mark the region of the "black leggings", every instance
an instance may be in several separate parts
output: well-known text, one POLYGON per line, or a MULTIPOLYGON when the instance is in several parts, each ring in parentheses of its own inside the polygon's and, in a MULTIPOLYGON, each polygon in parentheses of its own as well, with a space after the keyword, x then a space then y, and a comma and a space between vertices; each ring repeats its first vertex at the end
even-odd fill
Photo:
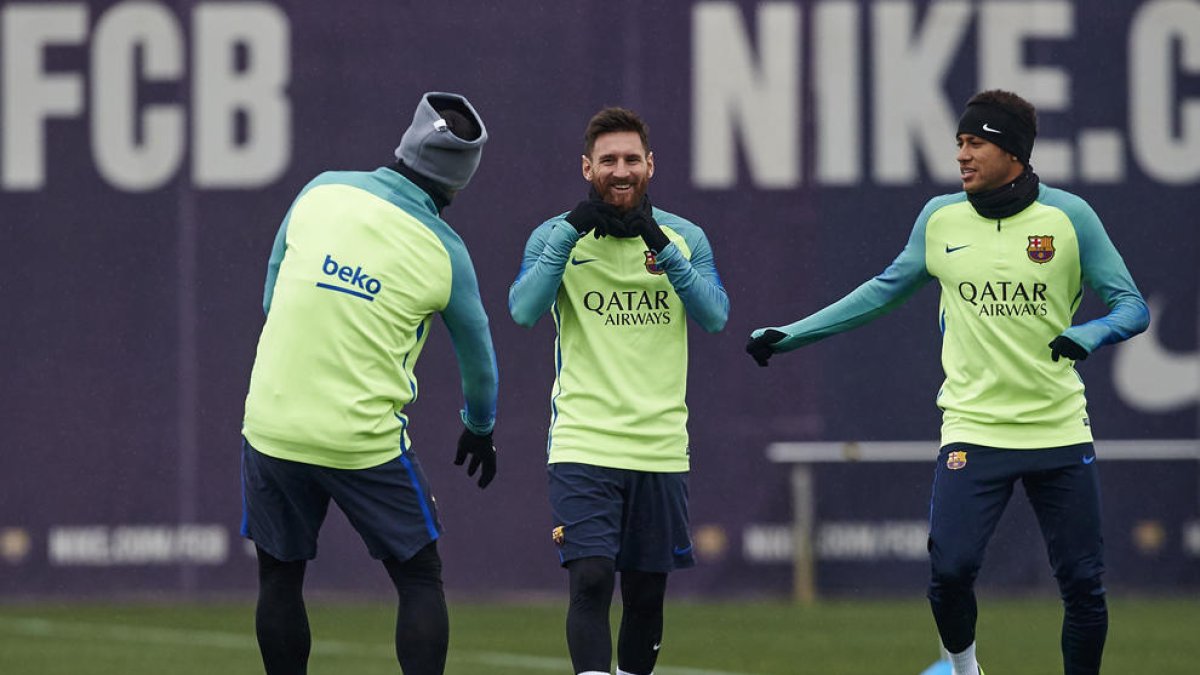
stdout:
POLYGON ((302 675, 306 673, 311 644, 311 636, 302 591, 306 561, 281 561, 257 547, 259 590, 255 616, 256 634, 267 675, 302 675))
POLYGON ((394 558, 384 559, 384 564, 398 594, 398 604, 395 634, 396 654, 404 675, 440 675, 444 672, 449 638, 448 616, 441 575, 442 567, 435 542, 428 545, 407 561, 401 562, 394 558))
MULTIPOLYGON (((449 625, 441 578, 441 561, 434 541, 408 560, 385 559, 383 563, 397 591, 398 605, 395 635, 396 655, 404 675, 441 675, 444 671, 448 643, 449 625)), ((259 593, 256 611, 256 633, 267 675, 305 675, 311 647, 311 636, 302 591, 306 561, 280 561, 259 548, 259 593)))
MULTIPOLYGON (((570 603, 567 618, 567 640, 575 673, 591 671, 608 672, 611 664, 612 651, 609 614, 615 581, 615 568, 612 560, 600 557, 589 557, 567 563, 570 583, 570 603)), ((624 571, 620 574, 623 609, 618 641, 618 666, 623 671, 637 675, 647 675, 653 671, 661 646, 664 602, 667 574, 632 571, 624 571)))

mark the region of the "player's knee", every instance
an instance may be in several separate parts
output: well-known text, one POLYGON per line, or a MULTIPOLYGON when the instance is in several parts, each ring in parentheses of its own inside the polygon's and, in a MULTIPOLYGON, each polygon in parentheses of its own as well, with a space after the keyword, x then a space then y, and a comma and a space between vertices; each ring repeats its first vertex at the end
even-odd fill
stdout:
POLYGON ((973 585, 979 570, 979 562, 967 558, 956 557, 933 561, 931 580, 931 587, 936 588, 961 587, 969 587, 973 585))
POLYGON ((419 587, 440 587, 442 583, 442 563, 436 546, 436 542, 432 542, 423 548, 410 558, 402 562, 393 558, 385 559, 384 564, 397 590, 419 587))
POLYGON ((667 573, 622 572, 622 602, 626 612, 652 612, 661 611, 664 603, 667 580, 667 573))
POLYGON ((1106 613, 1106 591, 1103 585, 1099 573, 1089 575, 1064 575, 1058 577, 1060 595, 1066 608, 1070 611, 1076 611, 1097 614, 1106 613))
POLYGON ((589 601, 601 600, 611 598, 615 577, 615 570, 613 561, 605 558, 595 557, 590 557, 573 561, 567 564, 570 581, 572 600, 589 601))
POLYGON ((944 536, 936 538, 931 534, 927 541, 931 564, 931 590, 944 587, 972 587, 982 564, 982 549, 977 550, 962 545, 962 539, 944 536))
POLYGON ((256 548, 260 586, 281 589, 297 589, 302 585, 306 564, 305 560, 291 561, 284 561, 276 558, 261 548, 256 548))

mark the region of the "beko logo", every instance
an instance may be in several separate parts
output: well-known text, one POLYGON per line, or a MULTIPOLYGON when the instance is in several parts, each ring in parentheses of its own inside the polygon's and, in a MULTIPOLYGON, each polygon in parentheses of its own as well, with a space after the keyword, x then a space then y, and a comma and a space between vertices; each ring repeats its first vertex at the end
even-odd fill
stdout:
POLYGON ((382 291, 382 283, 378 280, 363 272, 361 266, 352 267, 340 265, 328 253, 322 265, 322 272, 326 275, 338 279, 348 285, 340 285, 321 282, 317 282, 316 287, 340 292, 370 301, 382 291))

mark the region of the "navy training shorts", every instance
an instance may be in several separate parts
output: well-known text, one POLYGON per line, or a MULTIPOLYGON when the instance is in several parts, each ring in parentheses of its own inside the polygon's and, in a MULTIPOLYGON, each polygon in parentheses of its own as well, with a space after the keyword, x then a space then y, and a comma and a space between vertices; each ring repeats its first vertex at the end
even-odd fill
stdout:
POLYGON ((688 526, 688 472, 661 473, 602 467, 578 463, 555 463, 549 465, 549 495, 553 520, 552 534, 561 564, 585 557, 602 557, 614 560, 617 570, 665 573, 694 566, 695 562, 688 526))
POLYGON ((310 560, 316 557, 318 533, 327 513, 329 501, 335 502, 364 541, 372 557, 381 560, 389 558, 405 561, 440 536, 441 528, 430 488, 415 454, 409 451, 379 466, 353 470, 332 468, 275 458, 257 451, 243 438, 242 468, 243 514, 241 533, 272 556, 283 561, 310 560))

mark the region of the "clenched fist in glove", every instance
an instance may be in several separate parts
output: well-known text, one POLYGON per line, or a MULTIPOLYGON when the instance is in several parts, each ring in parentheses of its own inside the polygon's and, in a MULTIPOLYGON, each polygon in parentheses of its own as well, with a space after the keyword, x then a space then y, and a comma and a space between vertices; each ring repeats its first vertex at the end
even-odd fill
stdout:
POLYGON ((581 236, 586 235, 590 230, 597 239, 608 234, 610 222, 620 222, 620 215, 618 209, 614 206, 598 199, 590 199, 579 202, 566 217, 567 222, 571 224, 581 236))
POLYGON ((625 213, 622 218, 626 231, 641 236, 647 247, 656 253, 660 253, 670 242, 668 238, 652 216, 652 205, 648 196, 644 196, 641 204, 625 213))
POLYGON ((748 342, 745 349, 754 359, 760 367, 767 367, 769 359, 775 352, 772 346, 787 336, 785 333, 774 329, 767 329, 760 335, 756 337, 752 337, 748 342))

